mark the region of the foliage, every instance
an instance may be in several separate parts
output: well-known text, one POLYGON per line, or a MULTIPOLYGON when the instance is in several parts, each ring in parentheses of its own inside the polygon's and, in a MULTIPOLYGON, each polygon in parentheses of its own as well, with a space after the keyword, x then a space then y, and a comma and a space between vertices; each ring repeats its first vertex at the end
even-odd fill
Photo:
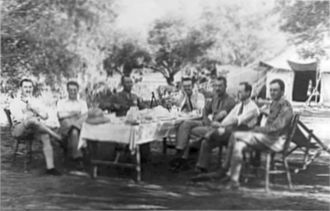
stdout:
MULTIPOLYGON (((83 42, 85 47, 91 40, 98 44, 95 39, 100 37, 94 35, 95 29, 100 28, 98 17, 100 9, 105 9, 111 18, 114 18, 110 10, 103 5, 112 3, 109 1, 98 1, 97 3, 89 0, 72 0, 68 1, 62 0, 4 0, 2 6, 1 38, 2 56, 1 64, 2 68, 1 76, 7 84, 15 84, 22 76, 33 75, 39 79, 44 76, 46 77, 45 82, 51 85, 55 85, 65 78, 69 78, 75 76, 83 69, 87 69, 90 64, 85 62, 88 58, 85 51, 82 50, 81 43, 83 42)), ((88 46, 90 50, 94 46, 88 46)))
POLYGON ((303 1, 299 0, 295 1, 290 1, 278 0, 277 3, 277 9, 280 13, 283 21, 281 25, 281 30, 290 34, 290 40, 298 46, 302 47, 299 52, 302 56, 306 58, 311 57, 316 57, 325 55, 324 44, 324 40, 328 35, 330 24, 330 11, 329 13, 330 5, 330 1, 303 1))
POLYGON ((174 80, 174 75, 189 64, 197 64, 208 48, 209 48, 214 44, 213 40, 207 39, 201 31, 193 28, 189 28, 180 20, 165 19, 156 21, 153 27, 149 32, 148 42, 150 46, 153 56, 152 62, 149 67, 161 73, 166 79, 168 84, 172 84, 174 80))
POLYGON ((228 64, 242 66, 246 66, 267 58, 272 56, 282 49, 284 41, 276 25, 277 20, 272 11, 272 7, 264 1, 258 1, 256 5, 249 6, 244 4, 234 3, 212 8, 205 8, 200 20, 199 26, 203 32, 207 34, 216 41, 215 45, 209 50, 205 56, 206 61, 210 59, 213 63, 228 64), (257 11, 253 10, 254 6, 259 9, 257 11), (271 43, 275 43, 275 45, 270 45, 271 43), (277 37, 273 36, 277 33, 277 37))
POLYGON ((116 42, 111 48, 106 58, 103 62, 103 66, 109 76, 112 76, 114 72, 120 73, 122 75, 130 75, 133 69, 143 67, 143 65, 151 60, 151 57, 148 51, 144 49, 139 45, 135 42, 130 41, 126 41, 121 44, 116 42))

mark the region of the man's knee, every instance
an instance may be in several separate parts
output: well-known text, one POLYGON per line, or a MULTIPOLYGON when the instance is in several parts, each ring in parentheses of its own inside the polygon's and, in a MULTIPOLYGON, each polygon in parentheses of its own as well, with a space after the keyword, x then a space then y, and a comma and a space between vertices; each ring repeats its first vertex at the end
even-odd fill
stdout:
POLYGON ((26 127, 37 127, 41 124, 40 123, 36 118, 30 118, 32 119, 25 120, 24 124, 25 124, 26 127))
POLYGON ((79 136, 79 130, 75 128, 72 128, 71 133, 72 136, 77 137, 79 136))
POLYGON ((239 153, 243 151, 243 150, 246 146, 247 145, 243 142, 236 142, 234 146, 234 152, 239 153))

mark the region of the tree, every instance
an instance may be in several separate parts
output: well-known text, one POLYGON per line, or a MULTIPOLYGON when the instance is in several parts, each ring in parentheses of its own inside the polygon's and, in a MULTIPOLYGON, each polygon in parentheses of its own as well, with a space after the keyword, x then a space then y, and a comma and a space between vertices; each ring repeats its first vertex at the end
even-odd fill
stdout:
POLYGON ((111 9, 112 1, 72 0, 68 1, 62 0, 4 0, 1 10, 2 16, 1 29, 1 36, 2 58, 1 62, 2 70, 1 77, 11 83, 16 83, 19 78, 24 75, 33 75, 37 77, 45 76, 48 83, 53 85, 65 78, 76 76, 85 69, 91 69, 95 70, 97 68, 88 68, 92 65, 99 62, 93 62, 90 51, 93 51, 93 55, 97 55, 97 53, 102 51, 102 42, 108 39, 100 39, 107 36, 105 29, 109 29, 109 27, 104 27, 99 19, 100 14, 106 20, 108 25, 115 18, 115 14, 111 9))
POLYGON ((320 56, 324 56, 326 54, 324 46, 324 39, 329 38, 328 34, 330 25, 330 11, 329 13, 330 5, 330 1, 317 1, 319 0, 311 1, 303 1, 301 0, 291 1, 277 0, 277 11, 279 11, 282 20, 281 29, 282 30, 290 35, 290 39, 298 48, 301 47, 300 52, 301 56, 306 58, 311 57, 311 58, 320 56))
POLYGON ((209 35, 210 39, 214 39, 216 42, 207 52, 204 58, 215 61, 218 63, 245 66, 250 65, 260 61, 260 59, 267 59, 283 49, 285 43, 284 34, 279 31, 277 25, 278 19, 274 17, 273 6, 266 1, 252 1, 249 5, 243 4, 243 5, 236 1, 232 3, 223 4, 217 7, 205 8, 198 23, 197 23, 203 32, 209 35))
POLYGON ((125 41, 125 42, 112 45, 108 52, 106 59, 105 58, 103 62, 103 66, 109 77, 115 72, 120 73, 118 74, 129 76, 134 68, 142 68, 144 64, 149 63, 151 59, 149 52, 143 48, 137 43, 132 41, 125 41))
POLYGON ((150 31, 149 30, 148 42, 150 46, 153 57, 152 62, 147 66, 160 73, 165 77, 168 84, 172 84, 174 80, 174 75, 189 64, 197 64, 200 59, 213 44, 213 40, 207 39, 202 32, 196 29, 187 27, 182 20, 164 19, 162 20, 157 20, 150 31))

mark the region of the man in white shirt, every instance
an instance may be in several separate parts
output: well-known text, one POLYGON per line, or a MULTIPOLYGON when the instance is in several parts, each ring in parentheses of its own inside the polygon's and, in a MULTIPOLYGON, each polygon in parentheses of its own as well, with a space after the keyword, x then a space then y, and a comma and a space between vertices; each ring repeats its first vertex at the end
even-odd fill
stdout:
POLYGON ((13 100, 10 104, 10 108, 13 124, 12 136, 22 138, 32 135, 41 140, 43 144, 43 152, 45 157, 46 165, 46 174, 53 175, 60 175, 61 173, 54 168, 53 151, 52 146, 50 140, 50 136, 54 137, 55 139, 59 141, 61 140, 61 136, 56 133, 39 121, 48 119, 48 114, 45 108, 40 101, 33 96, 33 84, 32 80, 28 79, 23 79, 20 83, 21 95, 13 100))
POLYGON ((231 134, 234 130, 247 130, 253 128, 257 123, 259 114, 259 110, 257 105, 250 99, 252 88, 250 84, 246 82, 241 82, 239 86, 238 94, 240 101, 221 122, 214 122, 211 126, 215 129, 204 136, 205 138, 202 143, 199 156, 198 161, 196 165, 196 170, 202 173, 207 171, 210 156, 213 148, 223 145, 227 145, 229 138, 231 134))
POLYGON ((61 127, 60 126, 60 131, 63 136, 67 139, 68 143, 68 147, 71 153, 71 158, 77 163, 77 167, 82 168, 82 154, 80 150, 78 150, 79 132, 83 122, 86 116, 88 109, 86 101, 79 99, 78 98, 79 84, 74 81, 68 81, 67 86, 68 98, 60 100, 57 104, 57 112, 61 127))
POLYGON ((173 104, 177 106, 179 110, 186 113, 190 112, 194 110, 201 110, 204 108, 205 104, 205 99, 203 95, 197 91, 195 93, 193 90, 193 83, 191 78, 182 78, 182 83, 181 81, 182 89, 182 90, 178 96, 175 99, 171 99, 173 100, 173 104))

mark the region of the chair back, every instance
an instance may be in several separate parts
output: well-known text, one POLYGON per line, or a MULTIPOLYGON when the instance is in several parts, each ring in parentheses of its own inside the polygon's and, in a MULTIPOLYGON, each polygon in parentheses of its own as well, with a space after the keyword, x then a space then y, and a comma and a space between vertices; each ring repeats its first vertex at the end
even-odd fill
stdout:
POLYGON ((289 147, 291 142, 292 142, 294 136, 298 125, 298 123, 300 116, 299 114, 294 114, 294 115, 291 120, 288 130, 287 134, 287 138, 284 144, 284 146, 283 150, 284 154, 287 154, 288 152, 289 147))
POLYGON ((4 109, 4 111, 6 115, 9 125, 10 129, 12 127, 13 123, 11 117, 11 113, 9 109, 4 109))

